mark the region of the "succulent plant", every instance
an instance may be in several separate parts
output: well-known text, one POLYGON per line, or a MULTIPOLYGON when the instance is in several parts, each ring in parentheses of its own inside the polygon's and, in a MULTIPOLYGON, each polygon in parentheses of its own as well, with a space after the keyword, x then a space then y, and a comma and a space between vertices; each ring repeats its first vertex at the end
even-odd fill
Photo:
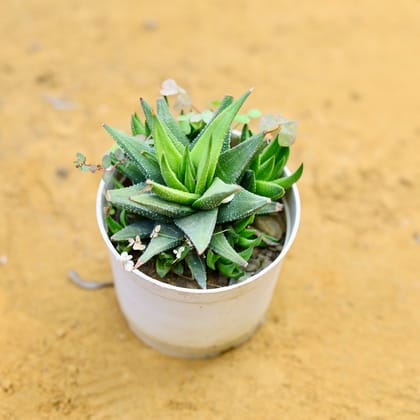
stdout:
MULTIPOLYGON (((84 156, 79 153, 75 165, 84 171, 104 169, 104 178, 109 188, 105 194, 108 202, 106 219, 111 240, 115 243, 126 269, 131 270, 152 263, 157 274, 163 278, 171 271, 194 279, 202 289, 207 287, 208 270, 216 271, 232 280, 244 278, 248 262, 256 248, 276 246, 281 239, 259 229, 256 221, 260 216, 278 213, 283 207, 280 201, 288 188, 301 177, 303 164, 291 176, 284 176, 283 172, 289 156, 289 146, 294 140, 295 123, 284 120, 265 130, 253 134, 248 125, 250 118, 260 117, 259 111, 253 110, 245 115, 237 113, 250 94, 251 89, 235 100, 230 96, 225 96, 214 111, 180 113, 176 118, 171 114, 167 95, 178 93, 176 84, 166 81, 161 92, 166 96, 157 99, 156 111, 142 98, 141 105, 145 118, 143 122, 135 112, 131 120, 131 135, 110 126, 103 126, 117 143, 104 157, 102 165, 88 165, 84 156), (235 133, 232 128, 234 124, 242 124, 242 130, 235 133)), ((187 92, 181 89, 182 100, 188 104, 187 92)))

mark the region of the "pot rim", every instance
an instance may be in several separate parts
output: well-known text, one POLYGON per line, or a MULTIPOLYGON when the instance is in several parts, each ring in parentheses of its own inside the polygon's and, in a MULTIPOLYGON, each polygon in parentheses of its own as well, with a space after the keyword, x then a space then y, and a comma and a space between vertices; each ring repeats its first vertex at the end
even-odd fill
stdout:
MULTIPOLYGON (((253 282, 265 274, 282 261, 285 256, 291 247, 296 237, 300 222, 301 214, 301 205, 299 192, 296 184, 293 184, 286 194, 285 198, 289 195, 294 196, 296 205, 295 212, 295 217, 292 219, 287 202, 283 197, 284 210, 286 214, 286 234, 285 243, 279 255, 270 264, 260 271, 242 282, 232 285, 211 289, 193 289, 171 285, 162 281, 149 276, 138 269, 131 271, 137 277, 163 289, 167 289, 178 292, 186 293, 190 293, 194 295, 211 294, 216 294, 244 287, 253 282)), ((106 186, 105 182, 101 180, 98 188, 96 200, 96 215, 99 228, 102 237, 108 248, 115 258, 118 260, 120 256, 110 239, 106 231, 103 214, 103 207, 104 191, 106 186)), ((286 166, 284 170, 286 176, 291 174, 289 170, 286 166)))

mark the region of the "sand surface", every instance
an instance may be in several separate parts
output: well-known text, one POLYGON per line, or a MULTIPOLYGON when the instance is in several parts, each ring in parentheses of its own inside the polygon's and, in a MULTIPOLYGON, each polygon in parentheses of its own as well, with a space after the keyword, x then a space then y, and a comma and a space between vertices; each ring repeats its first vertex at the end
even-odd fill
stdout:
POLYGON ((420 2, 415 0, 385 1, 211 1, 101 1, 3 0, 0 5, 0 199, 0 355, 0 419, 420 419, 420 47, 420 2), (76 151, 83 151, 95 162, 112 142, 100 126, 104 122, 128 130, 131 111, 139 110, 138 97, 155 98, 162 80, 171 76, 190 91, 198 108, 228 92, 237 96, 250 86, 256 87, 248 106, 298 119, 301 127, 289 166, 305 161, 306 171, 300 183, 304 214, 298 238, 285 262, 265 323, 247 344, 214 360, 186 361, 163 356, 142 344, 130 332, 120 311, 112 288, 90 293, 76 288, 65 279, 68 268, 77 269, 85 278, 110 279, 108 256, 96 227, 94 200, 99 177, 74 171, 71 163, 76 151))

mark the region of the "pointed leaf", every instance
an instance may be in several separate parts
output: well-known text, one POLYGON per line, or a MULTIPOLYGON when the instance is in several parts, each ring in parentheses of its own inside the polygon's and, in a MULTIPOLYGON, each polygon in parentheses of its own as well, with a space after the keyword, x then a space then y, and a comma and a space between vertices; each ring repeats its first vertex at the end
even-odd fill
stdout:
POLYGON ((138 221, 127 226, 118 232, 114 234, 111 238, 112 241, 125 241, 131 238, 138 236, 142 239, 149 236, 152 231, 155 224, 153 221, 145 219, 138 221))
POLYGON ((189 216, 179 219, 173 221, 187 236, 191 241, 197 250, 198 254, 201 255, 206 249, 211 239, 216 223, 218 209, 211 209, 213 210, 199 211, 189 216))
POLYGON ((212 251, 218 254, 224 258, 230 260, 230 261, 243 267, 246 267, 248 264, 246 260, 239 255, 229 243, 225 236, 222 232, 219 232, 214 234, 209 245, 212 251))
POLYGON ((151 191, 159 196, 165 200, 181 204, 187 204, 185 205, 191 204, 195 201, 200 197, 198 194, 182 191, 178 189, 172 188, 155 182, 151 180, 147 180, 145 184, 151 185, 151 191))
POLYGON ((138 135, 146 135, 146 131, 145 127, 139 118, 136 112, 132 115, 131 122, 131 126, 132 134, 133 136, 138 135))
POLYGON ((233 103, 234 98, 230 95, 226 95, 220 103, 218 108, 213 115, 211 119, 208 123, 201 131, 194 140, 190 146, 191 150, 204 133, 209 124, 225 109, 230 105, 233 103))
POLYGON ((246 170, 242 179, 241 184, 245 189, 253 193, 257 192, 256 191, 256 183, 255 172, 251 170, 246 170))
POLYGON ((207 289, 207 277, 205 265, 202 259, 195 252, 191 252, 187 255, 185 260, 190 270, 193 277, 197 282, 202 289, 207 289))
POLYGON ((106 196, 107 200, 118 208, 124 209, 132 213, 138 214, 153 220, 167 220, 167 218, 156 212, 151 210, 148 208, 141 205, 137 204, 130 200, 130 196, 140 192, 146 187, 146 183, 141 183, 136 185, 129 187, 110 190, 107 191, 106 196))
POLYGON ((142 255, 140 257, 136 265, 137 267, 142 265, 148 261, 155 256, 169 249, 172 249, 181 244, 183 239, 183 235, 181 231, 178 230, 167 225, 161 225, 161 229, 157 237, 152 238, 142 255))
POLYGON ((172 218, 177 218, 184 217, 193 213, 195 211, 190 207, 175 203, 169 202, 165 200, 154 194, 146 193, 135 195, 133 194, 130 198, 130 200, 159 214, 172 218))
POLYGON ((272 181, 279 186, 284 187, 282 188, 287 189, 291 187, 294 183, 298 181, 301 176, 303 172, 304 167, 303 162, 299 167, 294 173, 289 176, 272 181))
POLYGON ((197 166, 206 152, 208 143, 213 136, 214 150, 212 150, 212 158, 216 157, 216 161, 208 162, 213 171, 213 164, 214 166, 214 170, 217 163, 217 159, 219 155, 226 135, 235 116, 244 102, 251 92, 250 89, 238 99, 224 109, 205 127, 199 139, 192 148, 191 155, 193 163, 197 166))
POLYGON ((204 153, 198 165, 197 172, 197 176, 195 188, 195 193, 202 194, 206 190, 210 167, 209 163, 211 152, 212 152, 213 138, 211 137, 208 143, 204 153))
POLYGON ((157 115, 156 117, 155 115, 154 120, 153 136, 156 153, 160 163, 162 160, 162 156, 164 153, 172 170, 178 175, 181 167, 182 161, 182 157, 181 153, 183 153, 184 147, 182 144, 175 140, 170 136, 157 115))
POLYGON ((186 187, 180 181, 175 173, 170 166, 166 158, 166 154, 163 154, 161 160, 161 173, 164 180, 167 185, 173 188, 178 189, 182 191, 188 191, 186 187))
POLYGON ((272 180, 274 180, 280 177, 283 173, 283 171, 288 159, 288 155, 289 154, 285 155, 279 160, 277 162, 273 171, 273 175, 271 179, 272 180))
POLYGON ((223 182, 223 181, 216 177, 211 185, 205 192, 202 196, 192 203, 192 207, 202 209, 202 210, 211 209, 217 207, 221 204, 223 200, 235 193, 241 190, 240 186, 236 184, 227 184, 223 182))
POLYGON ((273 200, 277 200, 282 197, 285 193, 285 189, 282 186, 278 185, 274 182, 260 180, 256 180, 256 193, 263 196, 271 198, 273 200))
POLYGON ((236 194, 231 202, 225 205, 220 206, 219 211, 217 223, 222 223, 229 222, 241 219, 250 215, 254 213, 259 209, 271 201, 269 198, 263 197, 252 193, 246 190, 242 190, 236 194))
POLYGON ((185 147, 182 163, 181 175, 182 175, 181 179, 187 190, 191 192, 195 191, 196 180, 195 175, 196 177, 196 171, 190 157, 189 147, 185 147))
POLYGON ((153 111, 151 106, 142 98, 140 98, 141 105, 146 119, 146 127, 145 125, 146 132, 146 136, 148 136, 152 133, 154 125, 153 115, 153 111))
POLYGON ((246 169, 251 161, 264 143, 264 133, 260 133, 249 138, 245 141, 230 149, 220 155, 215 174, 217 176, 227 183, 234 183, 238 181, 246 169))
POLYGON ((146 153, 153 154, 153 149, 143 143, 137 138, 130 136, 118 129, 116 129, 104 124, 106 130, 114 139, 123 151, 135 162, 145 175, 145 176, 158 182, 162 182, 159 165, 143 155, 146 153))
POLYGON ((284 210, 283 209, 283 204, 279 202, 275 202, 271 201, 273 202, 268 203, 264 206, 256 211, 255 215, 265 215, 270 214, 284 210))
POLYGON ((157 114, 165 127, 169 130, 178 141, 184 145, 189 145, 190 142, 170 112, 167 103, 162 97, 157 100, 157 114))
POLYGON ((257 172, 256 175, 257 180, 269 180, 273 178, 274 176, 275 167, 276 161, 276 156, 271 156, 268 160, 262 163, 257 172))

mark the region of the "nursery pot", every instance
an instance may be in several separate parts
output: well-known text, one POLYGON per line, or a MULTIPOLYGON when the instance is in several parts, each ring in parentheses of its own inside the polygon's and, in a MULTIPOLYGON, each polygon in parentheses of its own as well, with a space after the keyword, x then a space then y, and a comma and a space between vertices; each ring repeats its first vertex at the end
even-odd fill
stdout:
MULTIPOLYGON (((97 195, 96 212, 100 231, 109 251, 116 292, 120 307, 132 331, 145 343, 161 352, 178 357, 191 358, 212 357, 231 348, 238 346, 251 337, 262 322, 266 311, 270 303, 283 260, 295 239, 300 220, 300 199, 296 185, 290 188, 283 199, 286 223, 286 235, 283 249, 272 263, 256 274, 242 282, 231 286, 205 290, 177 287, 153 278, 143 273, 139 270, 125 271, 118 254, 106 232, 103 210, 106 203, 105 197, 106 185, 101 181, 97 195)), ((286 168, 285 175, 291 174, 286 168)))

